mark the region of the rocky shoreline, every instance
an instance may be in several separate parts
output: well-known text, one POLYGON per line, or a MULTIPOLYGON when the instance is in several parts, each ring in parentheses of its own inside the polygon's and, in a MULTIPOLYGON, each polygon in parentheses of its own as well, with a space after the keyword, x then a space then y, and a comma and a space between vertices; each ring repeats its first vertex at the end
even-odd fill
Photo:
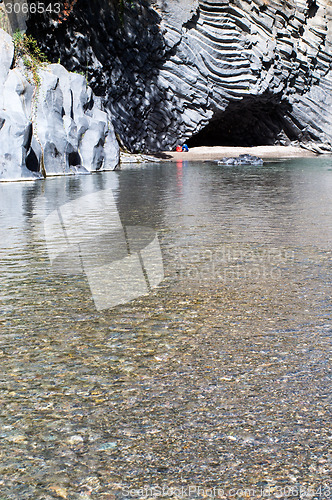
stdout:
POLYGON ((250 154, 267 160, 271 159, 280 159, 317 157, 319 153, 297 146, 259 146, 246 148, 238 147, 215 146, 213 147, 200 147, 192 148, 187 152, 166 151, 159 153, 152 153, 148 155, 120 153, 120 167, 122 164, 145 163, 163 161, 169 162, 180 161, 212 161, 219 160, 224 157, 235 157, 244 154, 250 154))

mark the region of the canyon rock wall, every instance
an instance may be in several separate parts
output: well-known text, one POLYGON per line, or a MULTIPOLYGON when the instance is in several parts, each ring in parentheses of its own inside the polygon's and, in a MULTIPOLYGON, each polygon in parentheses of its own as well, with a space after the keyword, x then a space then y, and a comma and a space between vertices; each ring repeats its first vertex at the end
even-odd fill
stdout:
POLYGON ((31 16, 27 27, 42 44, 44 49, 53 60, 59 59, 69 69, 84 69, 94 91, 104 98, 111 113, 115 129, 125 146, 131 151, 157 151, 171 149, 179 142, 189 141, 190 145, 233 145, 288 144, 292 142, 306 144, 317 143, 322 150, 332 147, 332 108, 331 35, 332 7, 331 0, 153 0, 97 0, 92 4, 86 0, 77 0, 67 12, 59 16, 31 16))
POLYGON ((69 72, 59 64, 43 65, 38 70, 38 76, 29 70, 21 59, 17 59, 13 68, 14 46, 11 36, 0 29, 0 180, 16 180, 41 178, 50 175, 74 174, 103 169, 115 169, 119 160, 119 149, 108 112, 103 111, 100 99, 95 97, 87 84, 84 76, 69 72))

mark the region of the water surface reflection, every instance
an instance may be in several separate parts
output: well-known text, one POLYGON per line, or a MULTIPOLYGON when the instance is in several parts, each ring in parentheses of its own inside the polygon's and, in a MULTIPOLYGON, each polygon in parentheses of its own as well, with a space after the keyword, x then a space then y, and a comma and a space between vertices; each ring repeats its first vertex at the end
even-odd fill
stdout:
MULTIPOLYGON (((257 499, 262 487, 300 484, 304 487, 328 484, 331 470, 330 441, 331 263, 332 199, 330 159, 303 160, 267 164, 263 167, 221 168, 211 163, 158 164, 89 176, 50 179, 45 182, 0 184, 1 245, 0 254, 1 464, 1 492, 5 499, 97 498, 123 498, 129 490, 148 486, 183 487, 256 488, 257 499), (45 218, 57 208, 94 192, 112 189, 122 226, 148 226, 158 233, 166 279, 150 293, 125 304, 97 312, 85 274, 62 274, 51 269, 43 227, 45 218)), ((96 235, 100 228, 96 218, 96 235)), ((143 498, 142 491, 133 496, 143 498)))

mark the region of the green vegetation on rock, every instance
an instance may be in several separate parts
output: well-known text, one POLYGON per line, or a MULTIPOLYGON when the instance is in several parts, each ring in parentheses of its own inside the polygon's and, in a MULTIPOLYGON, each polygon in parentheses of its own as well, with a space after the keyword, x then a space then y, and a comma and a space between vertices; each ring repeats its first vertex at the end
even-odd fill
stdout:
POLYGON ((27 77, 28 81, 33 84, 38 88, 40 84, 40 78, 38 73, 38 69, 44 65, 49 63, 45 55, 39 48, 36 40, 31 36, 26 34, 19 31, 16 31, 13 36, 14 47, 15 49, 14 56, 15 64, 20 59, 21 59, 26 69, 31 72, 32 76, 32 82, 31 78, 27 77))

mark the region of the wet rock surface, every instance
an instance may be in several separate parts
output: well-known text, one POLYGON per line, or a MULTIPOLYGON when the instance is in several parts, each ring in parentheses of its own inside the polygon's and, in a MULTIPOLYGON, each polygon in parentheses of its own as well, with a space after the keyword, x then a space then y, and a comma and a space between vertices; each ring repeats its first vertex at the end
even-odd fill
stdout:
POLYGON ((249 154, 243 154, 236 157, 225 157, 221 160, 218 161, 218 164, 226 165, 230 166, 232 165, 236 166, 241 165, 263 165, 263 159, 260 158, 249 154))
POLYGON ((49 175, 79 174, 82 170, 78 166, 83 165, 84 169, 90 171, 115 168, 119 160, 119 149, 110 119, 109 112, 105 112, 101 102, 87 85, 84 76, 69 72, 59 64, 42 65, 38 70, 39 81, 35 81, 22 61, 16 61, 16 66, 12 69, 14 50, 12 38, 0 29, 0 180, 11 180, 34 179, 49 175))
POLYGON ((29 29, 39 40, 50 57, 61 61, 69 69, 86 69, 93 91, 105 98, 112 115, 115 129, 128 149, 136 152, 168 150, 190 139, 189 146, 208 145, 225 145, 248 146, 264 144, 287 144, 295 142, 323 144, 328 150, 331 146, 332 79, 331 74, 331 3, 327 0, 308 1, 294 0, 284 3, 258 0, 214 0, 113 2, 101 0, 93 5, 86 0, 80 0, 75 5, 68 19, 64 21, 41 16, 33 16, 28 23, 29 29))

